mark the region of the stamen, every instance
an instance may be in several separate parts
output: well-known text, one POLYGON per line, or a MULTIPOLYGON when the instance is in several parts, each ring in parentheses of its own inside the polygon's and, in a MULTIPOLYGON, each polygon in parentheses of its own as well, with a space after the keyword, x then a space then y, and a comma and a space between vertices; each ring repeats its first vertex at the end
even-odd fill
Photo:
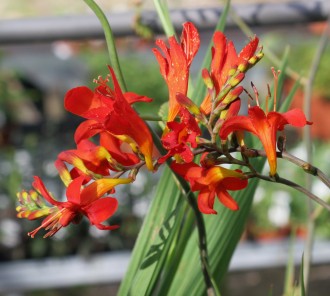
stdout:
POLYGON ((267 116, 269 109, 268 107, 270 106, 268 106, 269 104, 269 100, 271 97, 271 93, 269 84, 267 84, 268 93, 266 97, 266 108, 265 112, 267 116))
POLYGON ((272 73, 273 73, 274 81, 274 98, 273 107, 273 111, 276 111, 277 99, 277 94, 278 80, 278 76, 279 76, 281 72, 280 70, 276 71, 275 71, 274 67, 271 67, 272 73))
POLYGON ((252 81, 251 84, 251 85, 253 89, 255 96, 256 101, 258 108, 260 106, 259 101, 259 94, 257 90, 257 89, 253 83, 252 81))
POLYGON ((253 98, 249 92, 244 88, 243 87, 244 92, 248 95, 248 101, 247 99, 248 107, 249 109, 251 107, 250 102, 250 100, 253 101, 253 98))

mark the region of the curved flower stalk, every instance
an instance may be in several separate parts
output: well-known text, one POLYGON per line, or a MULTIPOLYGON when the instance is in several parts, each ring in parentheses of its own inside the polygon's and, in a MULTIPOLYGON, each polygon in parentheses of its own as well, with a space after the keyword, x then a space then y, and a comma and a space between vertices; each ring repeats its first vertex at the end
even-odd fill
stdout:
POLYGON ((52 236, 62 228, 67 226, 71 223, 78 224, 83 216, 87 217, 92 225, 102 230, 110 230, 118 228, 118 225, 107 226, 102 223, 113 215, 117 209, 118 205, 118 201, 112 197, 102 197, 107 193, 113 191, 114 187, 119 184, 127 184, 133 181, 129 178, 115 179, 101 179, 83 187, 85 176, 80 176, 72 181, 67 188, 66 193, 67 201, 62 202, 55 200, 47 189, 42 181, 39 177, 35 177, 33 184, 35 191, 31 191, 30 194, 24 191, 18 195, 21 206, 17 207, 18 217, 26 218, 32 220, 46 216, 39 227, 27 234, 33 238, 43 227, 47 232, 43 237, 48 237, 52 236), (47 206, 35 195, 40 195, 54 207, 47 206))

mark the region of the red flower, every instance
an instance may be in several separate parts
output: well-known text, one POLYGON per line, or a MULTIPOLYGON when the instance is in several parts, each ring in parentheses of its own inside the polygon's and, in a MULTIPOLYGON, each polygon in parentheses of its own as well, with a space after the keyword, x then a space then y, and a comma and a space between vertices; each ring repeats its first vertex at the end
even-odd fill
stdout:
MULTIPOLYGON (((244 47, 237 56, 236 50, 232 41, 227 42, 226 36, 221 31, 216 31, 213 37, 214 46, 212 48, 212 58, 210 70, 210 77, 212 81, 217 95, 222 91, 224 86, 235 70, 235 69, 239 69, 240 73, 238 82, 233 81, 234 85, 244 78, 244 73, 248 68, 249 64, 257 61, 251 61, 258 47, 259 38, 255 37, 244 47)), ((201 105, 201 109, 205 114, 209 114, 211 110, 211 98, 208 93, 201 105)), ((233 92, 237 98, 244 89, 241 87, 233 92)), ((234 94, 231 93, 229 93, 221 99, 225 100, 226 96, 230 96, 234 94)))
POLYGON ((115 160, 110 154, 108 150, 103 146, 98 146, 89 140, 83 140, 77 145, 77 149, 62 151, 58 156, 55 165, 59 172, 61 178, 63 182, 67 185, 71 182, 71 180, 81 175, 97 178, 101 176, 109 176, 111 171, 118 171, 119 166, 115 160), (72 165, 73 167, 69 172, 67 167, 65 163, 72 165))
POLYGON ((160 164, 166 161, 170 156, 175 156, 177 162, 182 162, 182 161, 187 163, 193 161, 194 156, 190 148, 196 148, 197 146, 196 138, 201 135, 200 129, 194 117, 189 112, 186 108, 181 108, 179 114, 181 119, 181 123, 173 121, 167 123, 167 126, 170 131, 162 136, 162 143, 165 149, 169 150, 167 154, 159 159, 158 161, 160 164))
POLYGON ((298 109, 294 109, 282 114, 274 111, 270 112, 267 115, 259 106, 255 106, 248 109, 248 116, 235 116, 226 120, 220 130, 220 136, 222 140, 226 140, 229 134, 235 131, 247 131, 256 135, 260 140, 265 150, 270 168, 270 175, 273 176, 276 174, 277 167, 276 144, 276 139, 277 131, 282 131, 285 125, 289 124, 298 127, 302 127, 312 123, 307 121, 302 111, 298 109))
POLYGON ((112 78, 114 86, 114 90, 105 85, 104 81, 101 81, 102 84, 96 89, 94 93, 89 89, 85 87, 81 87, 73 89, 66 94, 65 101, 65 106, 68 111, 88 119, 77 127, 75 135, 75 140, 77 144, 98 134, 100 135, 100 144, 106 148, 115 160, 124 165, 129 165, 139 162, 137 155, 143 155, 149 170, 153 170, 152 158, 153 148, 153 143, 151 134, 147 126, 144 122, 129 104, 136 101, 148 101, 147 97, 140 97, 134 94, 130 93, 123 94, 118 83, 113 70, 109 68, 112 78), (126 149, 123 143, 126 143, 126 149))
POLYGON ((199 191, 198 198, 198 207, 201 212, 207 214, 216 214, 217 212, 213 209, 215 197, 216 196, 223 205, 232 210, 238 210, 239 208, 235 200, 230 195, 226 190, 240 190, 245 188, 248 183, 247 179, 244 179, 244 175, 238 170, 231 170, 217 166, 206 168, 201 167, 194 163, 180 164, 172 163, 171 168, 191 184, 191 191, 199 191))
MULTIPOLYGON (((43 196, 54 207, 37 210, 30 212, 26 210, 33 207, 18 207, 19 212, 18 217, 27 218, 31 220, 38 218, 42 216, 47 216, 39 227, 27 234, 33 238, 39 230, 43 228, 48 231, 44 237, 48 237, 53 235, 63 227, 67 226, 71 223, 77 223, 81 220, 82 216, 86 216, 89 220, 91 224, 102 230, 109 230, 118 228, 118 225, 109 226, 100 224, 113 215, 117 208, 118 204, 117 199, 110 197, 101 197, 108 192, 112 190, 117 185, 130 183, 133 179, 100 179, 82 188, 82 185, 85 181, 85 176, 80 176, 72 181, 67 188, 66 193, 67 201, 63 202, 58 201, 53 198, 39 177, 35 177, 33 185, 37 192, 43 196)), ((27 195, 25 191, 22 196, 27 195)))
POLYGON ((157 59, 160 66, 160 71, 168 86, 169 92, 169 108, 168 121, 173 121, 179 111, 180 107, 176 100, 176 94, 179 93, 186 95, 188 87, 189 71, 191 63, 199 48, 200 42, 198 31, 192 23, 188 22, 183 24, 183 30, 180 43, 177 42, 174 36, 169 38, 169 47, 166 46, 164 40, 157 40, 156 44, 160 49, 153 48, 153 51, 157 59), (163 52, 162 56, 161 50, 163 52))

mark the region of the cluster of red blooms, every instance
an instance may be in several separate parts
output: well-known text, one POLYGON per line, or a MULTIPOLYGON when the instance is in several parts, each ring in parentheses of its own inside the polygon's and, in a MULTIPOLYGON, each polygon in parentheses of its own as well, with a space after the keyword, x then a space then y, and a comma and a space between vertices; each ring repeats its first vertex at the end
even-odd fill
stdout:
POLYGON ((67 201, 57 201, 48 191, 40 178, 36 177, 33 183, 34 190, 19 192, 18 197, 20 204, 17 208, 18 217, 30 219, 45 217, 40 226, 29 234, 32 238, 43 227, 47 232, 45 237, 52 236, 60 229, 71 223, 78 223, 84 215, 89 219, 90 223, 100 229, 116 229, 117 225, 108 226, 102 223, 114 214, 119 203, 114 196, 116 185, 132 183, 140 168, 145 166, 150 171, 155 171, 161 164, 173 158, 170 168, 190 183, 192 191, 198 191, 198 207, 204 214, 215 214, 213 207, 216 195, 222 204, 232 210, 238 210, 238 203, 229 195, 228 190, 242 190, 248 185, 248 179, 242 171, 228 169, 219 165, 219 157, 224 154, 227 138, 231 133, 235 133, 243 146, 243 131, 249 132, 259 137, 267 156, 271 176, 276 175, 276 133, 287 124, 300 127, 309 124, 300 110, 292 110, 283 114, 274 111, 264 112, 259 106, 249 107, 247 116, 238 115, 240 107, 240 97, 244 88, 238 84, 244 79, 245 72, 257 63, 263 56, 262 49, 258 47, 259 39, 255 37, 237 54, 233 43, 227 40, 223 33, 217 31, 213 37, 212 59, 210 69, 204 69, 202 75, 208 91, 201 105, 197 106, 187 95, 190 66, 199 48, 200 42, 198 31, 192 23, 185 23, 180 42, 173 37, 169 38, 169 48, 162 39, 156 41, 157 48, 153 50, 160 66, 160 71, 167 84, 169 92, 169 109, 167 122, 161 140, 167 154, 157 159, 152 137, 148 127, 131 106, 136 102, 150 102, 150 98, 127 92, 123 94, 112 68, 107 79, 98 78, 95 91, 83 86, 72 89, 65 95, 65 109, 85 119, 78 127, 74 136, 77 148, 60 153, 55 163, 66 189, 67 201), (208 136, 202 136, 202 130, 208 131, 208 136), (113 89, 107 83, 111 77, 113 89), (198 163, 196 154, 202 154, 198 163), (46 206, 44 199, 51 204, 46 206))

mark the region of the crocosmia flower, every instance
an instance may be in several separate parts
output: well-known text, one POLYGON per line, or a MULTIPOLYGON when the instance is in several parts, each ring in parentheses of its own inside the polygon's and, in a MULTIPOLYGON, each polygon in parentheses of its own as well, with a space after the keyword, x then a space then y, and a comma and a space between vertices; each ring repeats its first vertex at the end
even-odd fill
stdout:
POLYGON ((32 220, 46 216, 39 227, 27 234, 33 238, 39 230, 43 228, 47 231, 45 238, 53 235, 63 227, 67 226, 71 223, 77 224, 83 216, 87 217, 91 224, 102 230, 110 230, 118 228, 118 225, 107 226, 102 223, 114 214, 118 206, 118 201, 112 197, 102 197, 107 193, 112 191, 117 184, 126 184, 132 182, 131 178, 113 179, 100 179, 84 187, 82 186, 85 181, 85 176, 80 176, 72 181, 67 188, 66 193, 67 201, 62 202, 55 200, 47 189, 42 181, 39 177, 35 177, 33 184, 35 190, 29 193, 25 191, 18 195, 21 206, 17 207, 18 217, 25 218, 32 220), (53 206, 48 208, 40 199, 39 194, 53 206))
POLYGON ((198 32, 195 26, 189 22, 183 24, 183 30, 180 43, 179 43, 174 36, 169 38, 169 46, 168 48, 163 40, 157 40, 156 44, 161 50, 154 48, 153 51, 157 59, 160 66, 160 72, 168 86, 169 94, 169 108, 168 121, 173 121, 178 113, 180 108, 180 106, 176 100, 176 94, 179 93, 186 95, 188 89, 189 71, 191 63, 199 48, 200 40, 198 32))
POLYGON ((168 152, 165 156, 161 157, 157 162, 162 163, 167 159, 172 156, 174 156, 177 162, 185 162, 187 163, 192 161, 194 157, 193 153, 190 148, 197 148, 197 137, 201 135, 201 131, 196 121, 194 116, 192 116, 186 108, 181 108, 179 114, 181 122, 172 121, 167 123, 167 125, 169 132, 163 135, 161 140, 164 147, 168 152))
POLYGON ((235 211, 239 209, 237 202, 232 198, 228 192, 228 190, 239 190, 243 189, 248 185, 248 181, 239 170, 231 170, 218 166, 212 166, 207 168, 201 167, 194 163, 180 164, 172 163, 171 168, 177 173, 190 183, 192 191, 199 191, 198 198, 198 207, 201 212, 207 214, 214 214, 218 213, 213 209, 215 198, 216 195, 221 203, 228 208, 235 211))
POLYGON ((113 80, 114 90, 101 81, 101 85, 94 92, 86 87, 80 87, 72 89, 66 94, 65 101, 65 106, 68 111, 88 119, 79 125, 75 133, 75 140, 77 144, 98 134, 100 135, 100 144, 105 147, 116 161, 124 165, 131 165, 140 161, 136 155, 143 155, 147 166, 149 170, 153 170, 152 156, 153 150, 153 143, 151 134, 145 122, 139 116, 130 104, 137 101, 148 101, 148 98, 135 95, 131 93, 123 94, 113 71, 110 67, 109 69, 113 80), (131 147, 127 150, 123 144, 126 143, 126 148, 131 147))
POLYGON ((260 140, 265 150, 270 168, 270 175, 273 176, 276 174, 277 168, 276 141, 277 131, 282 131, 285 125, 289 124, 296 127, 302 127, 308 124, 312 124, 306 120, 304 113, 298 109, 294 109, 284 113, 272 111, 266 114, 259 106, 249 107, 247 116, 234 116, 225 121, 220 131, 220 135, 221 139, 226 140, 229 134, 236 131, 247 131, 257 136, 260 140))

